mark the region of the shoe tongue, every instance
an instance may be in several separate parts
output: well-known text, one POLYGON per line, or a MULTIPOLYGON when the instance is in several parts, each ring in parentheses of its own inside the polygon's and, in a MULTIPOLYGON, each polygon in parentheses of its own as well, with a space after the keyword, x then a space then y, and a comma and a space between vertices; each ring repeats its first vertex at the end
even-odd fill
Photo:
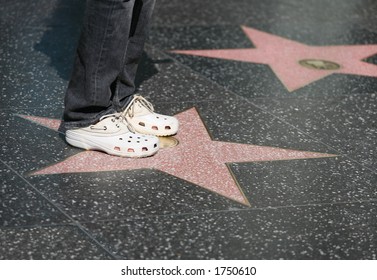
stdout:
POLYGON ((134 107, 133 105, 133 110, 134 116, 140 116, 150 114, 150 111, 139 102, 135 102, 134 107))

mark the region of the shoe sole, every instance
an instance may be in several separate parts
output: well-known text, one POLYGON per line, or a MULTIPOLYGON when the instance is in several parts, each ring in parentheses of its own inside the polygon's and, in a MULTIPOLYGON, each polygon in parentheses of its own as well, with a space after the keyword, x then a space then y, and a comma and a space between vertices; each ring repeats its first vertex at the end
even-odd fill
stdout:
POLYGON ((87 150, 97 151, 101 151, 111 155, 122 157, 133 158, 140 158, 149 157, 155 155, 158 151, 158 149, 147 152, 139 153, 135 152, 125 153, 118 152, 115 150, 109 149, 105 147, 101 146, 96 143, 91 141, 86 138, 80 137, 80 139, 75 138, 72 134, 68 135, 67 133, 66 137, 66 141, 72 146, 87 150))

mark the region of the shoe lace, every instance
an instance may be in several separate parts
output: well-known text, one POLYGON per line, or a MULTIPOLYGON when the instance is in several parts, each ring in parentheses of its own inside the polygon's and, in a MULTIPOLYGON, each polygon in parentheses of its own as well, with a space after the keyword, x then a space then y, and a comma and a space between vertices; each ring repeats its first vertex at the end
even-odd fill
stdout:
MULTIPOLYGON (((111 118, 111 121, 117 124, 114 124, 119 128, 122 123, 127 125, 128 129, 132 132, 135 133, 135 132, 134 128, 130 125, 124 116, 120 113, 115 113, 111 114, 108 114, 103 116, 98 120, 101 121, 107 118, 111 118)), ((99 127, 95 125, 91 125, 90 128, 90 129, 95 130, 107 130, 107 128, 105 125, 101 127, 99 127)))
POLYGON ((131 118, 133 117, 135 112, 134 113, 135 107, 135 103, 139 102, 141 105, 142 106, 151 112, 154 112, 154 108, 152 104, 143 97, 139 95, 135 95, 131 102, 129 103, 123 112, 123 116, 125 116, 128 114, 131 118))
POLYGON ((101 117, 99 121, 103 121, 102 120, 107 118, 112 117, 112 121, 115 122, 115 121, 119 121, 122 117, 119 113, 115 113, 111 114, 108 114, 101 117))

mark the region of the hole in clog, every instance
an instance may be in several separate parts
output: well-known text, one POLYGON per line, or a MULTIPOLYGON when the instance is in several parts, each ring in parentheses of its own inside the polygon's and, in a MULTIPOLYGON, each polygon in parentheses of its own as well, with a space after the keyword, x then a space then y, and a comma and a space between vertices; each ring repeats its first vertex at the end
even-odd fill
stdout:
POLYGON ((147 147, 143 147, 142 150, 143 151, 148 151, 148 148, 147 147))
POLYGON ((116 151, 120 151, 121 150, 120 147, 116 147, 118 146, 114 147, 115 152, 116 151))
POLYGON ((130 148, 128 148, 127 152, 134 152, 134 149, 130 148))
POLYGON ((141 122, 139 122, 139 125, 145 127, 145 123, 141 122))
POLYGON ((154 144, 154 148, 158 147, 157 146, 157 144, 154 144))
POLYGON ((158 130, 158 127, 156 126, 152 126, 153 131, 154 130, 158 130))
POLYGON ((166 131, 167 130, 170 130, 172 128, 169 126, 165 126, 166 131))

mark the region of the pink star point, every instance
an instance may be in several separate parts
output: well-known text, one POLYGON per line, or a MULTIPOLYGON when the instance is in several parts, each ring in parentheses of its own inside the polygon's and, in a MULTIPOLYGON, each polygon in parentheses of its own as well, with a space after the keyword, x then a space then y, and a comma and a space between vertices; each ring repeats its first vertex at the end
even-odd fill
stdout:
POLYGON ((361 60, 377 54, 377 45, 350 45, 328 46, 311 46, 261 31, 246 26, 242 26, 243 31, 250 40, 255 46, 255 48, 236 49, 200 50, 173 50, 172 53, 237 61, 269 65, 272 70, 287 89, 291 92, 334 73, 360 75, 372 77, 377 77, 377 65, 371 64, 361 60), (312 69, 304 67, 298 63, 300 60, 313 59, 325 61, 330 61, 340 65, 340 69, 332 70, 312 69))
MULTIPOLYGON (((158 170, 187 181, 213 192, 245 205, 251 206, 226 163, 286 160, 331 157, 335 155, 276 148, 271 147, 216 141, 211 139, 196 109, 192 108, 176 115, 180 122, 180 130, 176 137, 179 141, 179 145, 173 148, 161 149, 154 157, 134 159, 111 156, 101 152, 87 151, 79 153, 61 162, 34 172, 30 175, 33 175, 110 171, 131 170, 148 168, 158 170)), ((59 127, 61 121, 31 116, 21 116, 24 118, 55 130, 59 127)))

